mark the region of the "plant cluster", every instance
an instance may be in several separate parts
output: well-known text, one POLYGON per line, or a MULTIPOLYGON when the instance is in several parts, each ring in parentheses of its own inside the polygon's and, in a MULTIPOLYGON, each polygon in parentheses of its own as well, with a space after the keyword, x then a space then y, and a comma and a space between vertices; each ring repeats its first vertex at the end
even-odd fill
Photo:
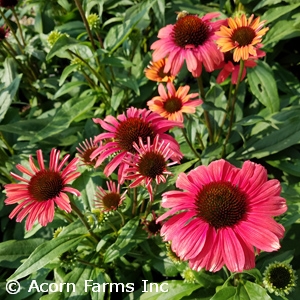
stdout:
POLYGON ((12 279, 19 282, 18 299, 187 299, 296 299, 299 292, 297 282, 300 265, 298 238, 300 194, 300 136, 299 132, 300 92, 297 43, 300 35, 300 3, 292 0, 271 2, 254 0, 226 1, 110 0, 56 1, 34 0, 0 1, 0 192, 0 210, 2 238, 0 243, 1 297, 8 299, 15 297, 8 284, 12 279))

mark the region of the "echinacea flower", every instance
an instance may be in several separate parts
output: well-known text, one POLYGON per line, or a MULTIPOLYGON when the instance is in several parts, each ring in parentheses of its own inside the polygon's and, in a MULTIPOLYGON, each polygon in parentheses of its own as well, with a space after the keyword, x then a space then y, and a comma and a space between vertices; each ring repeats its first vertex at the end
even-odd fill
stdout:
POLYGON ((151 61, 150 62, 146 69, 144 70, 145 74, 146 77, 150 80, 160 82, 167 82, 172 81, 175 79, 175 75, 173 75, 170 71, 165 73, 164 70, 166 64, 167 58, 163 58, 155 62, 151 61))
POLYGON ((29 158, 30 170, 19 164, 16 167, 17 169, 30 177, 30 179, 26 179, 18 175, 11 172, 11 175, 16 179, 25 183, 14 183, 5 185, 7 197, 4 204, 14 204, 18 203, 18 206, 13 210, 9 216, 12 220, 17 214, 16 222, 20 222, 28 215, 26 222, 26 231, 30 230, 36 219, 43 227, 53 220, 55 204, 61 209, 69 213, 72 211, 69 198, 66 193, 67 191, 79 197, 80 193, 78 190, 68 186, 67 184, 80 176, 80 172, 76 172, 77 164, 79 159, 75 158, 62 170, 63 167, 70 155, 66 155, 59 163, 60 150, 52 149, 50 155, 49 168, 45 168, 42 151, 37 149, 37 157, 39 168, 35 164, 31 155, 29 158))
POLYGON ((143 228, 148 234, 148 238, 155 236, 159 234, 162 226, 162 223, 160 222, 156 222, 157 218, 155 211, 152 211, 151 216, 151 220, 145 219, 140 222, 144 225, 143 228))
POLYGON ((12 8, 16 6, 18 4, 18 0, 0 0, 0 7, 8 8, 12 8))
POLYGON ((275 293, 276 296, 280 296, 284 297, 292 292, 296 286, 296 283, 298 278, 295 272, 290 264, 283 262, 273 262, 268 265, 263 274, 263 283, 267 290, 271 293, 275 293))
POLYGON ((162 206, 171 209, 159 217, 157 221, 161 221, 174 214, 169 220, 165 222, 161 230, 161 234, 166 241, 171 241, 172 249, 182 260, 189 260, 189 266, 194 270, 198 271, 203 268, 212 272, 219 271, 225 264, 231 272, 241 272, 255 267, 255 254, 262 250, 269 252, 280 249, 279 239, 284 236, 284 227, 276 222, 273 217, 282 214, 287 210, 286 201, 280 195, 281 189, 279 180, 268 180, 266 168, 247 160, 240 169, 222 159, 214 162, 207 166, 202 165, 189 172, 188 175, 181 173, 176 182, 176 187, 185 191, 169 191, 163 194, 162 206))
POLYGON ((116 187, 116 183, 112 181, 107 181, 106 184, 107 182, 108 191, 105 190, 101 187, 97 187, 98 190, 96 194, 95 207, 100 209, 101 211, 106 212, 112 211, 117 209, 122 203, 125 199, 126 197, 127 189, 121 196, 120 191, 120 185, 119 183, 116 187))
POLYGON ((4 27, 4 25, 0 27, 0 41, 2 41, 6 39, 9 31, 9 29, 4 27))
MULTIPOLYGON (((229 52, 224 53, 224 61, 216 68, 218 69, 222 69, 218 75, 217 79, 216 80, 217 83, 221 83, 224 81, 231 75, 231 80, 232 84, 237 84, 238 75, 240 70, 240 63, 233 60, 233 54, 230 50, 229 52)), ((248 59, 244 61, 244 66, 242 74, 241 81, 243 81, 245 77, 247 72, 247 68, 253 68, 257 65, 256 61, 260 58, 265 56, 265 52, 257 48, 256 53, 257 51, 257 56, 249 56, 249 58, 248 59)))
POLYGON ((174 25, 170 24, 160 30, 157 37, 161 40, 156 41, 151 45, 151 49, 155 50, 152 56, 154 62, 166 57, 168 58, 164 71, 166 73, 170 71, 174 76, 178 74, 185 60, 188 69, 194 77, 199 77, 202 72, 202 63, 208 72, 214 71, 216 65, 219 65, 223 58, 222 54, 218 49, 214 41, 215 37, 215 31, 218 30, 223 21, 211 22, 211 19, 219 16, 219 13, 209 13, 201 18, 196 15, 186 14, 182 17, 180 17, 174 25))
POLYGON ((166 92, 163 84, 158 85, 158 91, 160 95, 152 98, 147 104, 150 110, 159 114, 163 117, 174 121, 183 122, 183 113, 195 113, 196 107, 204 102, 200 99, 196 99, 190 102, 191 98, 194 98, 200 94, 196 93, 188 94, 190 87, 189 85, 179 87, 177 92, 172 82, 167 82, 167 92, 166 92))
POLYGON ((123 160, 130 166, 126 170, 125 176, 124 177, 125 179, 134 180, 129 186, 131 188, 135 187, 141 184, 145 185, 148 191, 150 196, 150 200, 153 201, 153 194, 152 181, 155 180, 156 184, 160 184, 162 182, 166 182, 166 176, 173 174, 166 168, 179 162, 175 161, 169 163, 167 162, 170 158, 174 156, 174 153, 170 147, 170 144, 165 142, 164 140, 160 141, 158 134, 151 143, 150 137, 147 138, 147 142, 148 143, 144 144, 142 138, 139 138, 139 146, 134 141, 133 146, 137 153, 137 155, 131 154, 133 153, 128 153, 129 157, 123 160))
POLYGON ((244 13, 241 17, 228 18, 228 27, 222 25, 216 35, 220 37, 216 41, 217 45, 220 47, 220 51, 224 52, 233 51, 233 60, 238 63, 241 59, 246 61, 250 55, 257 56, 257 46, 262 40, 262 36, 270 29, 267 27, 262 29, 266 21, 260 22, 260 17, 258 17, 253 20, 254 15, 252 14, 248 20, 244 13))
POLYGON ((143 142, 147 142, 147 138, 150 137, 151 143, 157 134, 159 134, 160 139, 165 141, 166 143, 170 143, 170 147, 174 153, 175 159, 182 157, 177 141, 170 135, 165 133, 168 130, 176 126, 183 127, 182 123, 166 120, 157 114, 147 110, 130 107, 126 112, 114 118, 113 116, 108 116, 103 120, 97 118, 93 119, 94 122, 100 124, 100 126, 109 132, 102 133, 95 137, 94 142, 95 143, 103 141, 103 144, 91 154, 91 160, 97 157, 97 161, 95 167, 99 166, 103 161, 111 155, 116 154, 106 166, 103 173, 108 177, 119 165, 119 181, 121 184, 124 182, 123 175, 127 166, 123 161, 128 152, 136 154, 137 152, 133 145, 134 142, 138 143, 140 138, 142 138, 143 142))
POLYGON ((94 158, 93 161, 90 157, 90 155, 102 144, 96 143, 95 145, 92 138, 88 139, 87 139, 80 144, 79 143, 79 147, 76 147, 77 151, 78 151, 78 155, 80 158, 83 164, 83 165, 90 166, 95 166, 96 161, 94 158))

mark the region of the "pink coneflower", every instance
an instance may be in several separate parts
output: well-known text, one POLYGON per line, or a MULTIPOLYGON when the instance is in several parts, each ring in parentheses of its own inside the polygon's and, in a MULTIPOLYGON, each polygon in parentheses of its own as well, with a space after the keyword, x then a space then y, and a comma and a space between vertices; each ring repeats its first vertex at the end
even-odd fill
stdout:
POLYGON ((90 155, 102 144, 96 143, 95 145, 92 138, 89 139, 87 139, 84 141, 77 147, 76 148, 78 152, 78 156, 79 156, 83 164, 83 165, 90 166, 95 166, 96 163, 96 159, 91 160, 90 155))
MULTIPOLYGON (((231 80, 232 84, 236 84, 237 82, 238 76, 240 69, 240 63, 233 60, 233 53, 229 51, 229 52, 224 53, 224 60, 217 68, 217 69, 221 68, 222 69, 219 74, 216 80, 217 83, 221 83, 224 81, 231 75, 231 80)), ((265 52, 257 48, 256 53, 257 51, 257 56, 250 56, 249 59, 244 61, 244 67, 241 79, 241 81, 243 81, 245 77, 247 72, 247 68, 253 68, 257 65, 256 61, 260 58, 265 56, 265 52)))
POLYGON ((139 138, 139 146, 134 141, 133 146, 137 153, 137 155, 129 153, 128 159, 123 159, 129 166, 126 170, 126 174, 124 177, 125 179, 134 180, 129 186, 131 188, 135 187, 141 184, 145 185, 148 191, 150 196, 150 200, 153 201, 153 194, 152 181, 155 180, 156 184, 160 184, 162 182, 166 182, 166 176, 173 174, 166 168, 179 162, 175 161, 168 163, 167 161, 172 157, 174 157, 174 152, 170 148, 170 143, 166 144, 164 140, 160 141, 158 134, 151 143, 150 137, 147 138, 147 142, 148 143, 144 144, 142 138, 139 138))
POLYGON ((196 99, 190 102, 191 98, 194 98, 200 94, 196 93, 188 94, 190 87, 189 85, 179 87, 177 92, 172 82, 167 82, 167 92, 166 92, 163 84, 158 85, 158 91, 160 95, 152 98, 147 104, 150 110, 159 114, 163 117, 174 121, 183 122, 183 113, 195 113, 196 107, 204 102, 200 99, 196 99))
POLYGON ((107 182, 108 191, 105 191, 102 187, 98 187, 98 190, 96 194, 95 207, 100 209, 105 212, 116 210, 122 203, 125 199, 126 197, 127 189, 121 196, 120 191, 120 183, 116 186, 115 182, 111 181, 107 181, 106 184, 107 182))
POLYGON ((4 204, 14 204, 18 203, 18 206, 13 210, 9 216, 11 219, 17 215, 16 221, 20 222, 28 215, 26 222, 26 230, 30 230, 36 219, 43 227, 53 220, 55 204, 61 209, 69 213, 72 209, 70 203, 69 198, 65 192, 69 192, 77 196, 81 195, 79 191, 66 185, 81 175, 75 170, 79 159, 75 158, 62 170, 63 166, 71 155, 67 155, 59 162, 60 151, 52 148, 50 155, 50 159, 49 168, 45 168, 41 149, 37 151, 37 157, 39 168, 35 164, 31 155, 29 158, 30 170, 19 164, 15 167, 20 171, 28 175, 31 179, 26 179, 16 174, 10 173, 14 178, 26 183, 6 184, 5 186, 7 197, 4 204))
POLYGON ((125 113, 120 115, 116 118, 112 116, 107 116, 104 120, 98 119, 93 119, 94 122, 100 124, 100 126, 109 132, 102 133, 95 138, 94 143, 103 141, 103 145, 93 152, 91 156, 91 160, 97 157, 96 167, 100 165, 103 161, 111 155, 116 154, 106 166, 103 173, 108 177, 120 164, 119 171, 119 182, 123 184, 123 174, 127 166, 123 161, 128 152, 135 154, 136 150, 133 145, 134 142, 138 143, 140 138, 142 138, 143 142, 147 142, 147 138, 150 137, 151 142, 153 141, 155 136, 159 134, 161 140, 165 140, 170 146, 176 157, 175 159, 182 157, 177 141, 171 136, 165 133, 168 130, 175 126, 182 127, 182 123, 166 120, 157 114, 147 110, 130 107, 125 113))
POLYGON ((286 201, 280 195, 281 189, 279 181, 274 179, 268 181, 266 169, 261 165, 246 161, 240 169, 223 160, 218 160, 207 166, 199 166, 187 174, 181 173, 178 177, 176 186, 185 191, 169 191, 163 194, 162 206, 171 209, 157 219, 160 221, 178 212, 162 226, 161 234, 166 241, 172 241, 172 249, 182 260, 189 260, 189 264, 192 269, 197 271, 203 268, 213 272, 220 270, 225 264, 231 272, 241 272, 246 269, 251 269, 255 267, 255 254, 263 250, 269 252, 280 249, 279 239, 284 236, 284 227, 276 222, 273 217, 282 214, 287 210, 286 201))
POLYGON ((159 234, 162 226, 162 223, 160 222, 156 222, 157 218, 157 217, 154 211, 152 211, 151 216, 151 220, 145 219, 143 219, 141 223, 144 225, 143 228, 148 234, 148 238, 155 236, 159 234))
POLYGON ((176 78, 175 77, 170 71, 166 73, 165 74, 164 70, 167 60, 167 58, 163 58, 155 62, 150 61, 149 65, 147 67, 144 71, 145 72, 145 76, 150 80, 160 82, 167 82, 172 81, 176 78))
POLYGON ((215 31, 218 30, 222 22, 218 21, 212 23, 210 20, 220 15, 217 13, 210 13, 201 18, 196 15, 187 14, 182 17, 180 17, 174 25, 168 25, 160 30, 158 34, 159 40, 155 42, 151 45, 151 49, 154 49, 153 56, 153 62, 157 61, 168 56, 168 60, 165 67, 164 72, 166 73, 170 71, 174 74, 178 74, 185 59, 187 67, 194 77, 200 77, 202 70, 202 63, 206 70, 210 72, 214 70, 216 65, 219 65, 223 58, 222 54, 218 49, 214 41, 215 37, 215 31))
POLYGON ((233 60, 238 63, 241 59, 246 61, 250 55, 257 56, 257 51, 258 45, 262 40, 262 38, 266 33, 269 29, 268 27, 264 28, 263 27, 266 21, 260 21, 260 17, 258 17, 253 20, 254 16, 253 14, 247 19, 244 13, 241 17, 238 16, 234 18, 228 18, 228 26, 222 25, 216 33, 219 37, 216 42, 220 48, 220 51, 224 52, 233 51, 233 60))

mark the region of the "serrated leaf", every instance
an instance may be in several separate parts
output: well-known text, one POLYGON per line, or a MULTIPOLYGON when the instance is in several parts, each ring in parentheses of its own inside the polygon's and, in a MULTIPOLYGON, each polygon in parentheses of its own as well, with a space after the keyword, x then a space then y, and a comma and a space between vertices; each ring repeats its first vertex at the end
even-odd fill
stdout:
POLYGON ((136 245, 136 241, 132 240, 133 235, 134 235, 139 223, 139 219, 137 217, 128 221, 125 225, 125 226, 121 228, 120 233, 115 243, 110 246, 105 253, 104 258, 104 262, 106 263, 111 262, 118 257, 120 257, 126 254, 130 249, 136 245))
POLYGON ((79 243, 85 236, 83 235, 67 235, 69 236, 64 236, 53 239, 42 244, 37 247, 23 264, 16 270, 14 274, 10 276, 8 280, 16 280, 24 277, 40 269, 63 253, 67 251, 72 247, 76 247, 79 243))
POLYGON ((273 113, 278 111, 280 107, 280 100, 278 94, 277 87, 272 70, 271 69, 268 64, 262 61, 258 61, 256 67, 248 70, 248 74, 247 76, 252 93, 256 96, 257 99, 273 113))

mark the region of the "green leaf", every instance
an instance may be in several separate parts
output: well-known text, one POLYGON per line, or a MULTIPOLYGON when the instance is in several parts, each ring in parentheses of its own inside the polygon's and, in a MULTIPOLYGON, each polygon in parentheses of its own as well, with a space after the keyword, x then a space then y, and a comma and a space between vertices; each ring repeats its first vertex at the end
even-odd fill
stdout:
MULTIPOLYGON (((51 48, 49 52, 46 57, 47 60, 51 59, 53 57, 58 54, 63 52, 65 53, 64 56, 65 57, 67 53, 67 50, 71 47, 69 46, 78 44, 78 42, 76 39, 68 37, 66 34, 64 34, 60 36, 51 48)), ((67 56, 70 56, 69 53, 67 56)))
POLYGON ((73 81, 65 84, 55 93, 54 98, 54 99, 58 98, 63 95, 67 93, 68 93, 73 90, 77 87, 81 88, 80 87, 85 85, 87 86, 89 85, 85 82, 81 81, 73 81))
MULTIPOLYGON (((102 285, 102 284, 106 282, 105 279, 104 275, 102 270, 98 268, 93 268, 90 278, 91 279, 95 282, 102 285)), ((105 296, 105 290, 104 292, 103 289, 101 291, 95 292, 91 291, 91 296, 92 300, 103 300, 105 296)))
POLYGON ((95 195, 97 190, 96 189, 96 185, 101 186, 102 184, 102 179, 98 177, 93 177, 91 176, 91 172, 89 170, 85 170, 73 183, 72 185, 73 187, 78 189, 81 193, 80 206, 82 206, 82 201, 83 203, 83 208, 88 210, 91 211, 94 206, 95 195))
POLYGON ((42 243, 46 240, 39 238, 35 238, 37 239, 19 240, 20 241, 15 240, 11 240, 0 243, 0 266, 8 268, 16 268, 20 266, 21 264, 21 260, 25 258, 28 258, 33 251, 42 243))
POLYGON ((101 63, 105 65, 109 65, 115 67, 124 68, 128 68, 133 66, 133 63, 131 61, 127 60, 123 57, 105 57, 102 61, 101 59, 101 63))
MULTIPOLYGON (((275 5, 282 2, 282 0, 261 0, 263 1, 259 1, 257 5, 253 8, 253 11, 255 11, 265 6, 270 6, 275 5)), ((246 3, 252 2, 251 1, 251 0, 247 2, 246 3)), ((245 3, 244 1, 241 3, 245 3)))
POLYGON ((183 281, 179 280, 170 280, 166 281, 156 284, 155 282, 151 287, 151 283, 147 283, 146 281, 143 281, 143 286, 142 290, 143 294, 142 293, 139 299, 142 300, 179 300, 186 296, 188 296, 194 291, 201 287, 197 284, 184 283, 183 281))
POLYGON ((274 114, 269 118, 271 122, 275 122, 273 126, 268 126, 267 128, 251 137, 245 144, 243 148, 238 149, 237 152, 229 156, 241 159, 261 158, 276 153, 300 142, 300 137, 299 132, 300 128, 299 117, 299 108, 293 107, 293 110, 282 111, 276 114, 274 114))
POLYGON ((22 77, 22 74, 19 74, 9 85, 9 86, 1 90, 0 91, 0 122, 2 121, 7 111, 10 106, 13 99, 19 87, 20 82, 22 77))
POLYGON ((300 28, 297 28, 294 20, 280 20, 268 31, 263 42, 264 46, 272 45, 272 47, 278 42, 282 40, 291 39, 300 36, 300 28))
MULTIPOLYGON (((74 71, 76 71, 78 67, 78 65, 74 64, 67 66, 63 71, 60 78, 59 82, 59 86, 63 86, 62 85, 65 81, 66 79, 69 75, 70 74, 74 71)), ((56 97, 58 96, 53 96, 56 97)))
POLYGON ((209 300, 236 300, 237 298, 235 296, 237 292, 237 288, 231 286, 227 286, 227 287, 222 288, 209 300))
POLYGON ((54 238, 56 239, 51 240, 39 245, 32 253, 29 257, 15 272, 12 276, 10 276, 8 280, 16 280, 24 277, 40 269, 63 253, 67 251, 72 247, 76 247, 79 243, 84 237, 84 235, 69 235, 65 236, 54 238))
POLYGON ((267 24, 274 21, 274 20, 278 19, 285 14, 291 11, 300 6, 300 3, 296 3, 296 4, 281 6, 275 8, 271 8, 266 11, 261 17, 261 20, 266 20, 266 23, 264 24, 267 24))
POLYGON ((93 269, 92 267, 83 265, 79 265, 81 266, 76 267, 63 278, 63 282, 69 283, 73 283, 75 288, 70 288, 69 290, 65 290, 64 293, 65 299, 80 299, 84 300, 89 292, 89 291, 86 287, 85 289, 85 284, 87 280, 90 280, 93 269))
POLYGON ((123 24, 114 26, 110 29, 105 38, 104 43, 106 49, 110 49, 110 54, 114 53, 123 43, 140 20, 146 15, 148 11, 156 1, 156 0, 152 1, 148 1, 148 2, 145 8, 143 9, 133 17, 128 20, 126 20, 123 24))
POLYGON ((244 285, 241 285, 238 295, 241 298, 239 299, 248 300, 272 300, 272 299, 268 294, 265 288, 264 289, 261 285, 248 281, 246 281, 244 285))
POLYGON ((124 89, 122 89, 116 86, 115 85, 112 89, 111 104, 112 107, 116 112, 123 99, 125 93, 124 89))
POLYGON ((258 61, 256 67, 249 69, 247 77, 249 81, 250 88, 252 92, 260 102, 270 110, 270 112, 277 112, 280 107, 280 100, 278 94, 276 82, 275 82, 273 73, 271 69, 267 63, 262 61, 258 61))
POLYGON ((139 219, 136 217, 127 222, 124 227, 121 228, 120 233, 115 243, 110 246, 107 250, 104 256, 104 262, 106 263, 111 262, 115 259, 124 255, 133 247, 136 245, 136 241, 132 240, 133 234, 134 235, 139 223, 139 219))
POLYGON ((94 95, 83 97, 78 99, 77 97, 73 98, 62 105, 62 106, 49 124, 35 135, 35 136, 31 141, 32 144, 54 135, 60 133, 64 130, 67 129, 74 120, 88 111, 92 108, 96 100, 94 95))

